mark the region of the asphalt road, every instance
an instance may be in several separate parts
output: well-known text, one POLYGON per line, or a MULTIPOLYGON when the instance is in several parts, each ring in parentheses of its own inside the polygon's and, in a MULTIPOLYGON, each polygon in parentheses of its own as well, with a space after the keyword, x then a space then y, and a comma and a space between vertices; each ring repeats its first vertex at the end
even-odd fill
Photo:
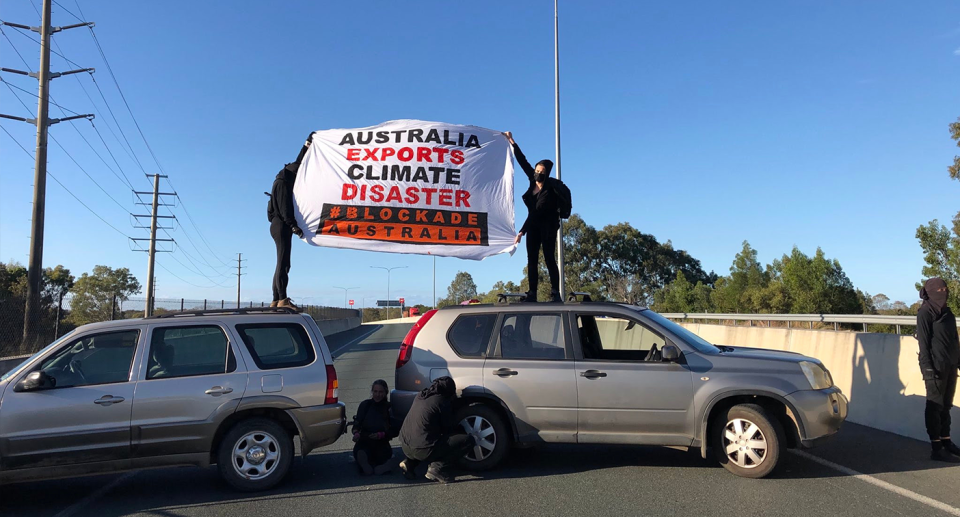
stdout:
MULTIPOLYGON (((927 461, 928 444, 848 423, 835 440, 809 453, 788 453, 778 474, 762 481, 738 478, 695 453, 657 447, 548 445, 534 450, 516 451, 498 471, 461 477, 459 483, 443 486, 427 482, 408 482, 398 474, 370 477, 359 476, 353 463, 349 437, 310 455, 294 467, 288 480, 274 491, 250 495, 233 492, 219 478, 215 469, 182 468, 24 484, 0 487, 0 516, 61 517, 85 515, 104 517, 136 515, 171 516, 299 515, 443 515, 723 515, 738 516, 812 515, 825 516, 960 515, 960 467, 941 466, 927 461)), ((382 378, 392 385, 397 349, 410 324, 367 325, 329 338, 341 384, 341 396, 351 418, 375 379, 382 378)))

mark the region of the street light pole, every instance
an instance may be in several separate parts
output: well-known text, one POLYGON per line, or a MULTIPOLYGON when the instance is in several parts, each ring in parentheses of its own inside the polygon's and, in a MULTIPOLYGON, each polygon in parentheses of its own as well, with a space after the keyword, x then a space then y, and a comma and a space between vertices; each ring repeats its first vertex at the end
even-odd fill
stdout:
POLYGON ((344 290, 344 308, 346 308, 347 307, 348 291, 352 289, 356 289, 359 287, 350 287, 348 288, 333 286, 333 288, 340 289, 344 290))
MULTIPOLYGON (((398 266, 389 268, 380 266, 369 266, 372 268, 378 269, 382 269, 387 271, 387 297, 388 305, 391 300, 390 293, 390 272, 395 269, 401 269, 409 267, 407 266, 398 266)), ((389 304, 387 310, 387 314, 389 317, 389 304)), ((401 316, 402 318, 402 311, 401 316)))

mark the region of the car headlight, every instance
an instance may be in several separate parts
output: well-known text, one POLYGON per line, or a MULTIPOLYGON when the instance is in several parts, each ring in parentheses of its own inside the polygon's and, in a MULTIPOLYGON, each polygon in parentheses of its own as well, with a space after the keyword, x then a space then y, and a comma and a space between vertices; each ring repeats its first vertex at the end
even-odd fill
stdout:
POLYGON ((833 387, 833 381, 829 372, 819 364, 807 361, 801 361, 799 364, 812 389, 818 390, 833 387))

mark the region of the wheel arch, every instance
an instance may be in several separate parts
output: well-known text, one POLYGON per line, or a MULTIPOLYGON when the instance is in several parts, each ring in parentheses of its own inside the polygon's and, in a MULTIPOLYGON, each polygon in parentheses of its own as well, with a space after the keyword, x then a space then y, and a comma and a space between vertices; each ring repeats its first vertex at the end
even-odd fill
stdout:
POLYGON ((708 456, 708 449, 714 426, 715 417, 721 412, 739 404, 756 404, 762 407, 778 420, 785 434, 787 448, 795 448, 799 446, 804 435, 803 423, 797 416, 796 408, 784 397, 775 393, 759 390, 736 390, 719 394, 712 399, 703 412, 699 428, 701 455, 705 460, 708 456))

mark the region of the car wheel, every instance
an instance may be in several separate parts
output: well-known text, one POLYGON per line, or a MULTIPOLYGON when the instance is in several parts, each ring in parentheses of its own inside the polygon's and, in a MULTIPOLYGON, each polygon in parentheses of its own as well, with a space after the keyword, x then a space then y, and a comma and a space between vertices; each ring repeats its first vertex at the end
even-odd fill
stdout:
POLYGON ((294 448, 291 437, 287 431, 275 421, 261 418, 254 418, 238 422, 224 437, 220 444, 218 454, 218 468, 223 479, 235 489, 243 491, 259 491, 271 488, 280 482, 290 470, 294 448))
POLYGON ((765 409, 755 404, 740 404, 732 407, 718 415, 714 421, 712 445, 718 460, 727 470, 741 477, 754 478, 762 478, 770 474, 776 467, 780 459, 782 446, 785 442, 783 430, 778 420, 770 417, 765 409))
POLYGON ((498 412, 486 405, 479 403, 475 403, 459 409, 455 417, 466 434, 474 438, 476 444, 459 463, 463 469, 473 471, 482 471, 491 469, 498 465, 505 457, 510 446, 510 440, 509 431, 505 421, 498 412))

